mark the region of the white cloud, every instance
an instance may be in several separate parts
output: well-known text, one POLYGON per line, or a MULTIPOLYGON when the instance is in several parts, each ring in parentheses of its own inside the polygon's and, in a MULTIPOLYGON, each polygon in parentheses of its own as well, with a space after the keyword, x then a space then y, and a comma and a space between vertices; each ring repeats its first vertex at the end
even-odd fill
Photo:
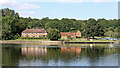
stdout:
POLYGON ((21 14, 20 15, 20 17, 28 17, 33 16, 38 14, 34 11, 21 11, 17 13, 21 14))
POLYGON ((17 8, 20 9, 33 9, 40 8, 40 6, 34 5, 27 3, 23 3, 22 5, 22 3, 18 5, 17 8))
POLYGON ((18 9, 33 9, 40 8, 40 6, 34 5, 32 4, 19 2, 15 1, 11 1, 11 2, 7 0, 3 1, 0 1, 0 7, 5 7, 18 9))
POLYGON ((83 0, 56 0, 59 2, 83 2, 83 0))
POLYGON ((119 0, 93 0, 93 2, 119 2, 119 0))
MULTIPOLYGON (((21 4, 20 2, 79 2, 77 3, 82 2, 119 2, 119 0, 0 0, 0 6, 2 2, 3 3, 4 3, 8 2, 9 5, 9 2, 13 2, 17 2, 17 4, 21 4)), ((34 5, 30 5, 29 9, 31 7, 38 7, 39 9, 39 6, 34 5)), ((27 5, 28 7, 28 4, 22 4, 23 5, 20 6, 25 5, 24 7, 27 5)), ((12 4, 13 4, 14 3, 12 3, 12 4)), ((22 8, 23 8, 23 7, 22 6, 22 8)), ((26 9, 26 8, 25 7, 25 9, 26 9)))
MULTIPOLYGON (((19 0, 19 2, 118 2, 120 0, 19 0)), ((13 1, 15 0, 11 0, 13 1)))

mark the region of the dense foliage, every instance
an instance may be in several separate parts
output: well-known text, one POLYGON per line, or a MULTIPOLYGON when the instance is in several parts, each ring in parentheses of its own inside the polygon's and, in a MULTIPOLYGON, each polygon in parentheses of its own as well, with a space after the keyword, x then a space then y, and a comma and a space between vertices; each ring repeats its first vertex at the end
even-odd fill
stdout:
POLYGON ((27 28, 44 28, 48 31, 52 29, 56 29, 60 31, 58 32, 73 32, 79 30, 82 32, 82 36, 89 37, 94 36, 92 37, 96 36, 100 36, 113 37, 120 38, 120 22, 117 22, 119 21, 115 19, 113 20, 107 20, 103 18, 104 19, 100 19, 96 20, 91 18, 88 20, 80 20, 72 19, 64 18, 60 20, 58 19, 49 19, 48 17, 40 19, 32 19, 29 17, 27 18, 19 17, 19 15, 17 12, 16 14, 14 10, 11 10, 7 8, 3 9, 1 9, 2 17, 2 39, 6 40, 9 39, 14 39, 18 38, 21 34, 22 31, 27 28))
POLYGON ((59 30, 55 29, 50 29, 52 30, 48 31, 48 33, 47 37, 51 40, 56 40, 60 39, 61 36, 59 30))

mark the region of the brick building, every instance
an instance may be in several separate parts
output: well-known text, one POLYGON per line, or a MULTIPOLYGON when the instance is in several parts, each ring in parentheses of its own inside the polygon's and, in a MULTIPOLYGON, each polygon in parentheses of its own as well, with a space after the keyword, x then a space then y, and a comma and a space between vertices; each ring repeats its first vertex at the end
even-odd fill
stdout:
POLYGON ((25 29, 21 34, 22 37, 46 37, 47 35, 47 31, 43 28, 41 29, 25 29))
POLYGON ((81 32, 79 31, 75 32, 61 32, 60 35, 61 33, 61 38, 67 38, 69 36, 73 37, 71 38, 81 37, 81 32))

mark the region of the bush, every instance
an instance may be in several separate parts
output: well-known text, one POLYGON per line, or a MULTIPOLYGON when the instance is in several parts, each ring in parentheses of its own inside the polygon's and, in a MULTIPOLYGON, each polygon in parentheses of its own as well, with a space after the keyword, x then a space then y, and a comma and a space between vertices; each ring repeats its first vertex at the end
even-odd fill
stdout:
POLYGON ((67 36, 68 39, 71 39, 71 36, 67 36))
POLYGON ((18 39, 20 36, 18 33, 14 36, 14 39, 18 39))
POLYGON ((82 37, 77 37, 76 35, 76 38, 80 38, 82 37))
POLYGON ((62 41, 66 41, 68 39, 63 38, 59 39, 62 41))
POLYGON ((47 39, 47 37, 20 37, 20 39, 47 39))
POLYGON ((47 37, 51 40, 56 40, 60 39, 61 36, 59 30, 55 29, 50 29, 52 30, 48 31, 47 37))

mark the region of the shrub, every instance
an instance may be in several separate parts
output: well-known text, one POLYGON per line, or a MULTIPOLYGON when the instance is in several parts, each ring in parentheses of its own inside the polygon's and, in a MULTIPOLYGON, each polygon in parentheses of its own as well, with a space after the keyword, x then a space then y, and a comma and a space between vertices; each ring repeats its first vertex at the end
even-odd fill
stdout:
POLYGON ((47 37, 20 37, 20 39, 47 39, 47 37))
POLYGON ((59 39, 62 41, 66 41, 68 39, 63 38, 59 39))
POLYGON ((51 29, 51 31, 48 31, 48 33, 47 37, 51 40, 56 40, 60 39, 61 36, 59 30, 55 29, 51 29))

